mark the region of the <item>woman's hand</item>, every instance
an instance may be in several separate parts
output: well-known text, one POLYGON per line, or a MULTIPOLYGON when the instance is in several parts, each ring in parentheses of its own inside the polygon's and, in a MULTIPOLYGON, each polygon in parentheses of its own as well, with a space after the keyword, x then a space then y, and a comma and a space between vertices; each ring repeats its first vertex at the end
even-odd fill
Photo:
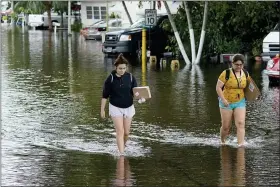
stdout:
POLYGON ((229 102, 225 99, 222 99, 222 104, 223 102, 224 106, 228 107, 229 106, 229 102))
POLYGON ((145 98, 141 98, 138 100, 138 104, 139 102, 140 104, 145 102, 147 100, 145 98))
POLYGON ((102 119, 106 118, 105 117, 105 110, 101 110, 100 114, 102 119))

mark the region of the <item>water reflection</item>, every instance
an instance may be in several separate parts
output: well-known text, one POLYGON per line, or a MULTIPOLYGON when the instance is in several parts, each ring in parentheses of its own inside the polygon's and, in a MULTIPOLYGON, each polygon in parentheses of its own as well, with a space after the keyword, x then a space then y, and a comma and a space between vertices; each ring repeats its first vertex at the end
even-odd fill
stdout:
POLYGON ((238 148, 234 148, 227 146, 221 146, 220 151, 221 161, 220 186, 245 186, 246 184, 246 179, 245 177, 246 173, 245 152, 245 148, 243 147, 238 148))
POLYGON ((208 110, 206 100, 206 96, 207 90, 205 86, 204 76, 202 72, 201 67, 198 65, 186 65, 178 74, 175 82, 175 86, 174 90, 178 93, 177 97, 175 97, 179 99, 174 100, 179 106, 181 102, 186 102, 188 114, 190 116, 202 118, 207 118, 207 112, 208 110), (187 94, 187 97, 182 99, 182 96, 186 96, 187 94))
POLYGON ((116 169, 116 173, 115 177, 116 177, 114 181, 113 179, 113 185, 114 187, 127 186, 132 186, 133 184, 132 176, 130 167, 129 162, 129 161, 126 157, 122 156, 120 156, 117 162, 116 169))
MULTIPOLYGON (((137 183, 146 186, 185 186, 190 178, 200 183, 189 182, 190 186, 205 184, 216 186, 220 184, 245 184, 245 169, 245 163, 244 152, 231 148, 221 151, 221 159, 219 153, 219 129, 220 117, 217 104, 217 96, 214 88, 219 74, 225 67, 220 66, 208 68, 195 65, 188 65, 172 71, 169 65, 160 71, 156 71, 148 66, 146 73, 142 75, 141 66, 129 66, 129 71, 135 75, 139 84, 145 84, 150 86, 153 98, 143 105, 136 103, 137 111, 132 127, 132 132, 127 151, 133 173, 131 172, 127 158, 119 158, 116 166, 114 158, 116 147, 114 129, 111 121, 99 121, 100 98, 103 82, 114 67, 113 63, 115 58, 102 56, 100 41, 85 41, 79 36, 68 37, 66 32, 57 32, 57 38, 48 32, 36 31, 27 32, 23 35, 20 28, 13 31, 1 32, 3 45, 1 58, 3 62, 3 104, 3 127, 2 132, 3 176, 2 181, 4 185, 58 184, 60 186, 98 186, 101 182, 120 185, 135 185, 137 178, 137 183), (167 165, 159 159, 168 153, 167 161, 174 164, 167 165), (221 169, 221 178, 218 174, 221 169), (43 151, 48 150, 51 154, 43 151)), ((267 75, 261 73, 260 67, 256 67, 250 73, 261 87, 263 97, 259 102, 248 103, 248 117, 246 123, 247 140, 249 145, 246 149, 246 167, 251 169, 246 171, 246 183, 250 185, 262 183, 267 186, 279 184, 279 163, 279 137, 279 87, 269 87, 267 75)))
POLYGON ((68 66, 69 74, 68 72, 69 80, 69 93, 72 94, 73 94, 73 82, 74 84, 73 75, 73 66, 72 51, 72 46, 71 37, 68 37, 68 66))

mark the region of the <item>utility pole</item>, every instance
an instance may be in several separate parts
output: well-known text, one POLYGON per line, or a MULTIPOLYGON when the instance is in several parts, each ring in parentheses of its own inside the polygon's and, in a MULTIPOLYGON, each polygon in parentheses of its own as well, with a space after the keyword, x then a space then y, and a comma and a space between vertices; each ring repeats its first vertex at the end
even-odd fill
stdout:
POLYGON ((122 1, 122 4, 128 17, 130 24, 131 26, 133 23, 131 17, 127 9, 126 5, 124 1, 122 1))
POLYGON ((68 0, 68 36, 71 36, 72 32, 71 34, 71 2, 72 1, 68 0))
POLYGON ((109 13, 108 6, 109 8, 108 4, 108 0, 106 2, 106 29, 107 33, 109 30, 108 26, 109 27, 108 21, 109 23, 109 13))
MULTIPOLYGON (((11 9, 13 12, 14 8, 14 1, 11 1, 11 9)), ((14 18, 12 16, 11 21, 11 25, 15 24, 14 23, 14 18)))
POLYGON ((188 57, 184 48, 184 46, 177 30, 174 20, 173 20, 171 12, 168 5, 166 1, 163 1, 164 4, 167 12, 168 13, 168 17, 171 24, 172 28, 174 32, 175 37, 181 53, 183 57, 186 64, 190 64, 190 61, 188 57))

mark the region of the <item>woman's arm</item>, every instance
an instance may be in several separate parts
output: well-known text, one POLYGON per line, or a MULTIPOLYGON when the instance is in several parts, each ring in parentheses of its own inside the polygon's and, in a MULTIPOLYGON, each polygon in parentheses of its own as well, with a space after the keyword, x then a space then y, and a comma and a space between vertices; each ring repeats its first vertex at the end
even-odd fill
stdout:
POLYGON ((222 81, 218 80, 216 86, 216 91, 218 95, 221 99, 221 100, 226 107, 229 105, 229 102, 225 99, 222 88, 223 88, 224 84, 222 81))
POLYGON ((219 97, 225 106, 228 106, 229 104, 227 100, 225 98, 223 92, 223 90, 222 90, 225 85, 226 81, 227 81, 226 78, 226 70, 222 72, 219 77, 216 85, 216 91, 219 97))
POLYGON ((105 108, 108 97, 109 99, 110 93, 110 86, 111 84, 110 79, 110 75, 106 80, 104 84, 103 89, 101 103, 100 114, 102 118, 105 118, 105 108))
POLYGON ((222 81, 218 80, 216 86, 216 91, 219 97, 223 100, 225 99, 224 96, 222 88, 223 88, 224 84, 222 81))
POLYGON ((135 77, 133 75, 132 77, 132 88, 137 87, 137 82, 135 77))
POLYGON ((133 89, 135 87, 137 87, 137 83, 136 79, 132 74, 132 79, 131 88, 131 92, 132 96, 134 96, 133 89))
POLYGON ((106 98, 102 98, 101 101, 101 111, 100 112, 101 118, 105 118, 105 108, 107 100, 106 98))

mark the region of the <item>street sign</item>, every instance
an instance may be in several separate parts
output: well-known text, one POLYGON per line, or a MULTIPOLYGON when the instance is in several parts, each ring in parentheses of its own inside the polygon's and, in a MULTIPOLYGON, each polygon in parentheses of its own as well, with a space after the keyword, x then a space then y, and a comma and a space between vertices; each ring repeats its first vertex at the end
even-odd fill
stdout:
POLYGON ((152 26, 156 25, 157 19, 157 11, 154 9, 145 9, 145 25, 148 26, 152 26))

